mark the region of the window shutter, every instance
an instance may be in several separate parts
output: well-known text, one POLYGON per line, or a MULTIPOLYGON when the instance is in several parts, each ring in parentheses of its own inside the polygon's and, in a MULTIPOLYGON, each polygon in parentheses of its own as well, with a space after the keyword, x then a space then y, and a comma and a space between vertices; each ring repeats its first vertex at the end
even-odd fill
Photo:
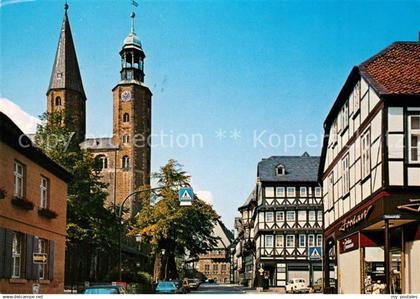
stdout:
POLYGON ((26 276, 25 276, 27 280, 32 280, 33 278, 33 272, 32 268, 36 266, 33 263, 33 251, 34 253, 33 241, 34 237, 35 236, 27 234, 29 235, 26 235, 26 266, 25 271, 26 269, 26 276))
POLYGON ((13 231, 7 230, 5 230, 5 246, 4 265, 4 278, 11 278, 12 274, 12 249, 13 235, 13 231))
MULTIPOLYGON (((32 279, 34 280, 38 280, 39 278, 39 266, 32 263, 32 279)), ((40 239, 36 236, 33 237, 33 243, 32 241, 33 247, 33 252, 38 252, 38 239, 40 239)))
POLYGON ((6 233, 5 229, 0 227, 0 278, 3 278, 4 276, 5 258, 5 233, 6 233))
POLYGON ((49 280, 52 281, 54 277, 54 241, 50 240, 52 241, 49 241, 49 253, 48 257, 49 259, 49 263, 48 270, 49 280))

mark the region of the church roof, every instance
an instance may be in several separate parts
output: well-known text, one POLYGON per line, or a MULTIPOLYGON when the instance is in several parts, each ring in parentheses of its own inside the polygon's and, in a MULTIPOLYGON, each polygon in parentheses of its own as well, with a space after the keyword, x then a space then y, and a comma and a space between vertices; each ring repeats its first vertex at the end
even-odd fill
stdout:
POLYGON ((66 10, 63 21, 60 36, 53 67, 48 91, 52 89, 67 89, 79 92, 86 98, 83 86, 78 62, 67 13, 68 6, 66 6, 66 10))
POLYGON ((88 138, 79 145, 83 149, 88 149, 92 150, 99 149, 116 149, 119 147, 115 145, 114 145, 112 137, 107 137, 103 138, 88 138))

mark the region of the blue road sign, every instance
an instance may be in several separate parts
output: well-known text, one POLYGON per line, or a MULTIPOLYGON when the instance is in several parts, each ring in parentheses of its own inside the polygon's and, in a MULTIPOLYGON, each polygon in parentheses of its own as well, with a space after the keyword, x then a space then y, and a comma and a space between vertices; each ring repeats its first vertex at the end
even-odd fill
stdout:
POLYGON ((188 206, 192 205, 192 202, 194 197, 193 193, 193 189, 189 187, 181 187, 178 192, 179 196, 180 205, 183 206, 188 206))
POLYGON ((321 259, 322 253, 322 248, 320 247, 309 247, 309 259, 321 259))

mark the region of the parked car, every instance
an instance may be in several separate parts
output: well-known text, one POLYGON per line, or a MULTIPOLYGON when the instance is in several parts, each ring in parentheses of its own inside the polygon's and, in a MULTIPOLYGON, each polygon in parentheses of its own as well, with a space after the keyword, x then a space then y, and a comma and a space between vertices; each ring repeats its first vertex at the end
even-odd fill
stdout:
POLYGON ((301 278, 295 278, 290 280, 289 280, 287 284, 286 285, 286 293, 308 293, 310 292, 310 288, 307 285, 305 279, 301 278))
POLYGON ((127 292, 123 286, 119 285, 113 286, 115 285, 96 285, 98 286, 94 286, 88 287, 86 288, 83 293, 86 294, 94 294, 98 295, 107 294, 127 294, 127 292))
MULTIPOLYGON (((314 283, 313 288, 314 292, 322 292, 323 290, 323 278, 320 278, 314 283)), ((336 283, 335 279, 331 278, 330 279, 330 286, 331 288, 335 288, 336 287, 336 283)))
POLYGON ((155 293, 160 294, 181 294, 186 293, 185 290, 182 285, 183 284, 178 281, 159 281, 155 289, 155 293))
POLYGON ((189 286, 191 290, 197 290, 199 288, 200 284, 200 283, 199 279, 188 279, 189 286))

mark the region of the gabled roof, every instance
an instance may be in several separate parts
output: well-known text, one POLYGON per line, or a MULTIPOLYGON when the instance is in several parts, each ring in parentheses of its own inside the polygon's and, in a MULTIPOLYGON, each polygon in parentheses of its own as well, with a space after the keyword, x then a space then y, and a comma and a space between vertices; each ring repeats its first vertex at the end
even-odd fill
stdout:
POLYGON ((395 42, 369 59, 357 66, 353 67, 324 122, 324 127, 327 128, 331 125, 338 112, 347 100, 353 90, 355 84, 361 77, 366 80, 371 87, 383 98, 387 96, 420 96, 420 42, 395 42))
POLYGON ((212 233, 214 237, 217 237, 217 245, 212 248, 214 249, 224 249, 229 248, 231 244, 234 239, 234 235, 233 235, 232 231, 229 230, 220 219, 215 220, 215 225, 213 229, 213 233, 212 233))
POLYGON ((75 91, 81 93, 86 99, 81 77, 75 48, 68 18, 67 11, 66 11, 63 20, 61 31, 53 67, 48 90, 55 89, 66 89, 75 91))
POLYGON ((324 138, 319 171, 319 178, 321 181, 324 170, 325 159, 328 142, 328 133, 333 121, 337 116, 338 112, 347 100, 353 89, 356 82, 362 78, 378 93, 382 100, 393 99, 396 101, 402 101, 404 97, 413 100, 420 100, 420 42, 395 42, 386 48, 359 65, 353 68, 343 86, 325 120, 324 125, 325 134, 324 138))
POLYGON ((249 206, 252 201, 256 200, 256 189, 254 188, 249 195, 243 205, 238 208, 238 210, 240 210, 249 206))
POLYGON ((391 45, 358 66, 362 76, 368 80, 371 85, 377 90, 379 94, 420 94, 420 42, 396 42, 391 45))
POLYGON ((257 175, 261 182, 317 182, 317 178, 319 165, 320 157, 311 157, 306 153, 302 156, 273 156, 267 159, 264 159, 258 163, 257 175), (277 175, 276 168, 280 165, 284 166, 286 171, 286 175, 277 175))

